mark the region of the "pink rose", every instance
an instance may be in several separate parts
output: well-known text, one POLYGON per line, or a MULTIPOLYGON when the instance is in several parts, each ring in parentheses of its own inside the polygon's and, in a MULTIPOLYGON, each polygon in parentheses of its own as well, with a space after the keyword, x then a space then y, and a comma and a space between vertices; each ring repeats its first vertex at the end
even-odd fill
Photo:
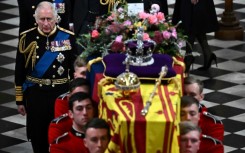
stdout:
POLYGON ((122 41, 123 36, 121 35, 120 35, 116 37, 115 41, 119 42, 123 42, 122 41))
POLYGON ((156 16, 159 22, 161 22, 165 21, 165 17, 163 13, 162 12, 158 12, 156 16))
POLYGON ((106 19, 109 21, 113 21, 115 19, 116 15, 115 13, 111 13, 111 15, 106 19))
POLYGON ((106 19, 109 21, 113 21, 113 17, 111 16, 110 16, 106 19))
POLYGON ((93 39, 94 38, 98 38, 100 34, 99 33, 97 30, 93 30, 91 35, 93 39))
POLYGON ((124 27, 125 26, 129 26, 132 25, 131 21, 127 20, 123 22, 124 27))
POLYGON ((162 34, 164 39, 167 40, 171 37, 171 33, 167 31, 163 31, 162 34))
POLYGON ((143 33, 143 40, 150 40, 149 34, 147 33, 143 33))
POLYGON ((139 18, 144 20, 144 19, 148 18, 149 14, 144 12, 140 12, 139 14, 139 18))
POLYGON ((172 34, 171 32, 172 38, 173 36, 176 40, 177 38, 177 33, 175 28, 170 29, 172 30, 172 34))
POLYGON ((149 23, 152 24, 156 24, 157 22, 157 17, 154 15, 150 15, 148 18, 149 23))

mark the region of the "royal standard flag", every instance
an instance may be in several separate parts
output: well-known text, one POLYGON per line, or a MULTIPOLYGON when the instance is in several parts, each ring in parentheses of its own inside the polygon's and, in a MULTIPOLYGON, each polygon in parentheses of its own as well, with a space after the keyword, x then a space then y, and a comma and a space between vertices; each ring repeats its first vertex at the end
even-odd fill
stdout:
POLYGON ((99 86, 100 90, 99 117, 105 119, 110 124, 112 137, 108 147, 107 152, 136 153, 179 153, 179 147, 178 142, 179 130, 178 126, 180 119, 180 99, 182 92, 182 86, 181 75, 178 74, 175 78, 171 80, 169 84, 158 86, 155 96, 153 98, 152 103, 146 116, 141 116, 141 111, 144 107, 155 85, 151 84, 142 83, 139 90, 135 92, 132 92, 128 95, 124 95, 122 91, 116 89, 115 85, 111 83, 99 86))

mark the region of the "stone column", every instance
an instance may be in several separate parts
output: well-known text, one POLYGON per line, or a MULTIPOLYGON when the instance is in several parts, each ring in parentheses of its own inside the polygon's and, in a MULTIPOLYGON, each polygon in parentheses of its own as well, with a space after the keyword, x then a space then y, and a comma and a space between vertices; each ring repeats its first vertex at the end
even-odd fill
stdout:
POLYGON ((215 32, 215 38, 225 40, 243 40, 243 28, 240 24, 236 17, 235 18, 235 14, 233 11, 233 0, 225 0, 225 10, 223 13, 221 20, 219 21, 220 27, 219 31, 215 32))

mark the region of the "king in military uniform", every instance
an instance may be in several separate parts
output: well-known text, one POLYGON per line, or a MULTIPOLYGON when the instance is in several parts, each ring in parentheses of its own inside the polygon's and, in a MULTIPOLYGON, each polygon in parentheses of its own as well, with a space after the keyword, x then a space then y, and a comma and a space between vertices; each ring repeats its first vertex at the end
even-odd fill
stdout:
POLYGON ((73 76, 73 64, 76 54, 74 33, 56 26, 58 16, 54 6, 51 2, 43 1, 37 7, 34 17, 38 26, 21 33, 17 51, 15 73, 16 97, 16 101, 19 113, 23 115, 27 114, 27 134, 28 140, 31 140, 32 146, 35 153, 48 153, 48 126, 54 115, 54 102, 57 97, 68 90, 69 79, 73 76))

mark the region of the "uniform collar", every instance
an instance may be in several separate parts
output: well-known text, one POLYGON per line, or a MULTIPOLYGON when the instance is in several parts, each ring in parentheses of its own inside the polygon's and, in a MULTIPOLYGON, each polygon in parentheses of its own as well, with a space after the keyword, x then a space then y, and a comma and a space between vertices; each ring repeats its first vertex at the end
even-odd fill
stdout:
POLYGON ((72 134, 83 139, 85 138, 85 134, 77 131, 72 127, 71 132, 72 134))
POLYGON ((41 30, 38 26, 38 32, 42 35, 48 37, 52 35, 56 32, 57 28, 57 26, 54 27, 54 28, 48 35, 41 31, 41 30))

